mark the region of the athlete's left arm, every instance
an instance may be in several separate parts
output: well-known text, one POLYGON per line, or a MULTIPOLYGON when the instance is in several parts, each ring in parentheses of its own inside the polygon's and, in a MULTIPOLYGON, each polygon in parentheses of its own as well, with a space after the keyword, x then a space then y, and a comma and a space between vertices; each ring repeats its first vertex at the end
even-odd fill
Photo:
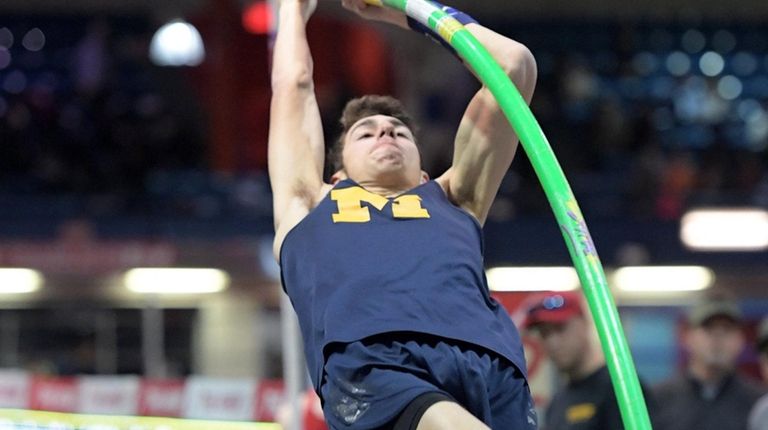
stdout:
MULTIPOLYGON (((449 199, 475 216, 483 225, 503 178, 513 160, 519 140, 495 99, 488 88, 483 86, 472 98, 460 123, 455 139, 452 166, 436 180, 444 188, 449 199)), ((535 59, 527 47, 478 24, 470 23, 465 26, 487 49, 511 79, 528 104, 533 94, 537 77, 537 71, 535 59)))

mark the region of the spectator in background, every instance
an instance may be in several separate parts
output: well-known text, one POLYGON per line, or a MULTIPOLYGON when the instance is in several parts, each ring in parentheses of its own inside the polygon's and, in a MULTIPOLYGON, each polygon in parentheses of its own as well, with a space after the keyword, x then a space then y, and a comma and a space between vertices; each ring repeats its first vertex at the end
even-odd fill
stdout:
POLYGON ((750 410, 762 393, 758 384, 739 375, 736 370, 738 358, 744 347, 745 337, 742 328, 742 315, 736 303, 722 297, 711 297, 693 306, 688 312, 688 326, 684 334, 684 344, 689 355, 686 371, 659 385, 655 392, 659 408, 659 418, 665 428, 684 430, 720 430, 725 429, 740 430, 747 429, 747 421, 750 410))
MULTIPOLYGON (((575 429, 586 430, 619 429, 624 428, 617 401, 605 360, 594 335, 593 327, 588 318, 579 294, 572 292, 548 293, 539 299, 528 309, 524 325, 541 343, 548 356, 567 380, 566 384, 556 392, 546 409, 543 430, 566 430, 575 429)), ((652 403, 646 393, 646 400, 650 408, 652 403)))
MULTIPOLYGON (((759 360, 762 377, 764 382, 768 384, 768 317, 765 317, 760 325, 758 330, 756 347, 759 355, 759 360)), ((763 395, 758 401, 753 408, 749 418, 749 430, 768 430, 768 395, 763 395)))

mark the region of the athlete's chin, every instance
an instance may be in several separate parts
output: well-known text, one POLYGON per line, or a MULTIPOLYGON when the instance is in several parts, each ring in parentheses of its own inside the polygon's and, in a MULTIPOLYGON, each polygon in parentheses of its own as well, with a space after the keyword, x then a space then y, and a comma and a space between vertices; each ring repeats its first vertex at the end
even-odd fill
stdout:
POLYGON ((401 184, 406 182, 408 175, 407 170, 404 165, 393 163, 382 163, 376 165, 372 172, 371 172, 376 179, 376 181, 382 185, 390 185, 401 184))
POLYGON ((405 165, 404 160, 400 157, 384 157, 376 160, 376 169, 380 171, 392 172, 394 171, 405 170, 405 165))

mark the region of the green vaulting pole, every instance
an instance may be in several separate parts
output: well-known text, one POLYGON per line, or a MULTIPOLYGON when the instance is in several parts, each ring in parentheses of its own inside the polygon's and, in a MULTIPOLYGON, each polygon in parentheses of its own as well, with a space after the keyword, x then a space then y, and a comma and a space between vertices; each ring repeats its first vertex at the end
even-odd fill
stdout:
POLYGON ((518 136, 537 174, 552 208, 579 276, 585 297, 593 315, 614 387, 625 427, 630 430, 645 430, 651 428, 646 406, 635 368, 613 299, 609 291, 604 272, 588 229, 574 196, 559 164, 541 128, 524 100, 506 74, 474 36, 458 22, 432 3, 425 0, 365 0, 369 3, 397 9, 432 29, 453 47, 495 97, 518 136))

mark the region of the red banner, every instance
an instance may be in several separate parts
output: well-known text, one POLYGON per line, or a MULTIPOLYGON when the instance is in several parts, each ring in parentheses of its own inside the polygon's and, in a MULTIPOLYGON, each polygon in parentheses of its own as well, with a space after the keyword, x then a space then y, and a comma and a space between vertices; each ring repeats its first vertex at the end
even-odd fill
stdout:
POLYGON ((76 412, 78 408, 79 396, 78 384, 75 378, 60 378, 42 377, 38 376, 33 378, 30 392, 30 405, 31 409, 58 412, 76 412))
POLYGON ((86 376, 62 378, 32 375, 22 371, 10 369, 0 371, 0 408, 42 410, 56 412, 148 416, 269 422, 274 421, 276 413, 284 398, 284 385, 282 380, 267 380, 258 382, 250 378, 214 378, 194 376, 186 379, 144 379, 133 376, 86 376))
POLYGON ((182 411, 185 383, 181 380, 143 380, 141 386, 139 397, 139 415, 149 416, 180 417, 182 411))

